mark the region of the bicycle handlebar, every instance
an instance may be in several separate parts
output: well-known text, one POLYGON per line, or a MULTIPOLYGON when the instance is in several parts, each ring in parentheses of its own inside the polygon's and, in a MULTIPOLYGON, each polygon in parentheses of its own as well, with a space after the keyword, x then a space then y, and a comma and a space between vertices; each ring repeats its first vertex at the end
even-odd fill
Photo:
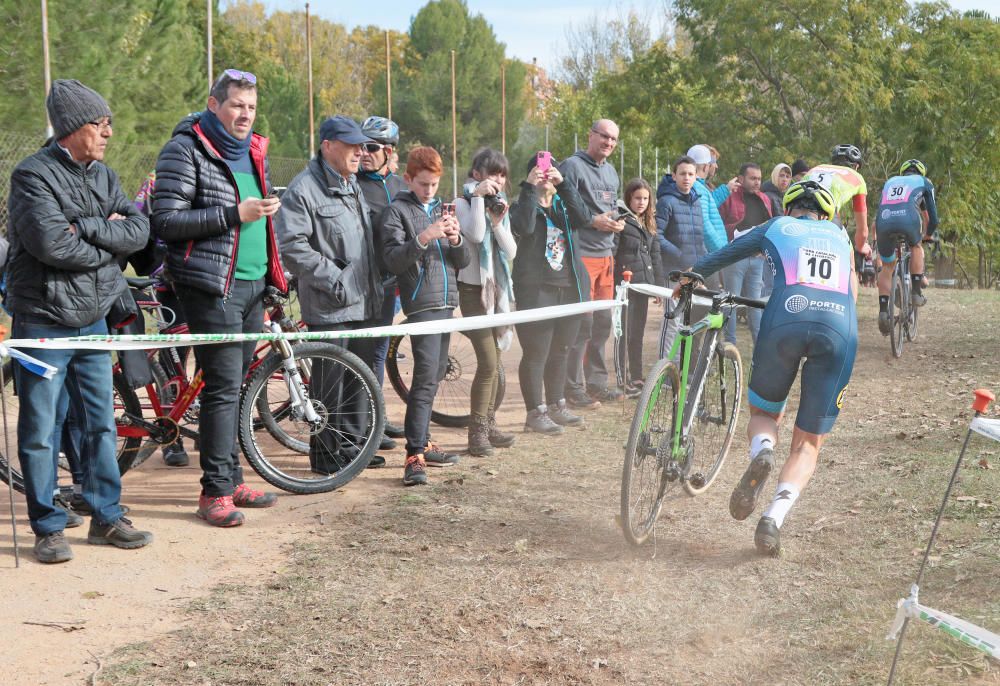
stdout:
POLYGON ((156 278, 136 277, 132 277, 126 276, 125 278, 128 285, 131 289, 142 290, 156 285, 160 283, 160 280, 156 278))

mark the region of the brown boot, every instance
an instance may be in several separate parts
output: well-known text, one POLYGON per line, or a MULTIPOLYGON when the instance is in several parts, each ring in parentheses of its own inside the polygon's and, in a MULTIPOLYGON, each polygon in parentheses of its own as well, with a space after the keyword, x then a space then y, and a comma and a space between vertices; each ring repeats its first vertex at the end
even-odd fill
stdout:
POLYGON ((470 416, 470 422, 468 428, 468 447, 469 453, 473 456, 489 456, 493 454, 493 448, 489 439, 489 430, 488 421, 485 416, 472 413, 470 416))
POLYGON ((499 430, 495 417, 495 413, 491 412, 488 416, 488 440, 491 445, 496 448, 507 448, 512 446, 516 440, 516 436, 511 433, 505 433, 499 430))

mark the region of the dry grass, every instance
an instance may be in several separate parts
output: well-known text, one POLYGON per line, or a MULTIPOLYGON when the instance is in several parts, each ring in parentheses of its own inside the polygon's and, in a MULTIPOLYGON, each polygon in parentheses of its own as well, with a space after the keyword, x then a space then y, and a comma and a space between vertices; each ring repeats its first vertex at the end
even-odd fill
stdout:
MULTIPOLYGON (((621 454, 629 417, 613 407, 588 415, 589 427, 552 439, 525 436, 499 460, 466 459, 455 469, 432 472, 432 486, 406 490, 303 532, 284 572, 266 583, 221 589, 190 607, 191 630, 116 653, 101 680, 121 684, 884 684, 894 645, 884 640, 898 599, 909 587, 968 420, 972 387, 989 386, 1000 392, 996 331, 1000 329, 1000 298, 995 294, 932 291, 919 340, 899 361, 889 360, 888 342, 875 331, 873 293, 867 290, 861 316, 862 341, 847 404, 811 485, 783 528, 784 555, 778 560, 757 558, 752 546, 753 518, 740 524, 729 519, 725 502, 744 465, 741 439, 715 487, 699 498, 676 497, 665 505, 654 543, 632 550, 616 527, 621 454)), ((922 601, 996 630, 1000 627, 998 475, 1000 447, 975 440, 947 513, 932 566, 924 578, 922 601)), ((910 626, 899 684, 1000 684, 1000 665, 921 624, 910 626)))

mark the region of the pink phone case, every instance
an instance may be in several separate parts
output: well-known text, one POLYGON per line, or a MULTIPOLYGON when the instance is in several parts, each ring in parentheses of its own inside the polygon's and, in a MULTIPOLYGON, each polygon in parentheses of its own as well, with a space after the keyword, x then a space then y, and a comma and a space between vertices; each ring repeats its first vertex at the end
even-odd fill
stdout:
POLYGON ((537 154, 537 165, 540 170, 544 172, 547 171, 551 168, 551 153, 548 151, 539 151, 537 154))

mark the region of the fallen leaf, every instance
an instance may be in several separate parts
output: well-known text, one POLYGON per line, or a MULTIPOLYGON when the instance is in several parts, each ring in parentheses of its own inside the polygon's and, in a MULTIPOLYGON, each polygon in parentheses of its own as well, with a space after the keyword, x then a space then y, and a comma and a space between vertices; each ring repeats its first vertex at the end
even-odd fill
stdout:
POLYGON ((89 591, 81 594, 81 597, 85 599, 96 599, 104 596, 106 594, 96 591, 89 591))
POLYGON ((186 669, 193 669, 197 667, 197 663, 194 661, 187 661, 184 665, 186 669))
POLYGON ((526 553, 528 546, 528 539, 520 539, 514 542, 513 547, 515 552, 522 553, 526 553))
POLYGON ((987 470, 992 468, 991 465, 988 460, 984 457, 978 461, 978 465, 982 468, 987 470))

